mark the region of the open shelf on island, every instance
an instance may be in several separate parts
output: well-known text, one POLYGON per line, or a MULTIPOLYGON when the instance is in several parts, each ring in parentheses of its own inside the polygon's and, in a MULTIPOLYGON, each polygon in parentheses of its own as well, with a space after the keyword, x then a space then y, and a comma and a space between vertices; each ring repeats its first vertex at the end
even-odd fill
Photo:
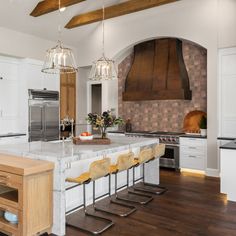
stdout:
POLYGON ((2 232, 3 233, 5 234, 8 235, 15 235, 17 233, 18 229, 18 225, 17 223, 15 224, 11 223, 4 218, 4 212, 6 212, 2 209, 0 209, 0 236, 2 232), (7 234, 5 233, 8 232, 12 234, 7 234), (2 231, 3 229, 3 232, 2 231))
POLYGON ((11 202, 15 205, 16 204, 18 204, 18 190, 7 186, 4 186, 0 185, 0 202, 3 201, 7 201, 11 202))

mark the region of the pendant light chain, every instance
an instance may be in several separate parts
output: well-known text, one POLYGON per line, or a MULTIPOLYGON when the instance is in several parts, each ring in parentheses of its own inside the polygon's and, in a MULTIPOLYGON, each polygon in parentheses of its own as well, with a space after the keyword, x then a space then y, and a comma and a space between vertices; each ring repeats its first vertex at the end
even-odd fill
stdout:
POLYGON ((61 45, 62 39, 62 34, 61 19, 61 10, 60 12, 61 6, 61 0, 59 0, 58 3, 58 8, 59 18, 58 33, 58 41, 61 45))
POLYGON ((102 36, 103 38, 102 43, 102 54, 104 58, 105 56, 105 7, 104 0, 103 1, 103 12, 102 10, 103 14, 102 27, 103 34, 102 32, 102 36))

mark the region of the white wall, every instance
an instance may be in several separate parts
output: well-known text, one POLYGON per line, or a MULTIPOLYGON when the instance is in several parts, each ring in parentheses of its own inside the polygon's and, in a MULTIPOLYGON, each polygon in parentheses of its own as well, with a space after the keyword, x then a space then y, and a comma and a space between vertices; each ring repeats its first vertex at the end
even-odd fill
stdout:
MULTIPOLYGON (((30 58, 40 60, 44 60, 46 50, 56 45, 56 39, 53 41, 45 40, 45 39, 34 36, 16 31, 0 27, 0 54, 5 55, 22 58, 30 58)), ((75 54, 76 59, 77 57, 75 48, 71 47, 74 50, 75 54)))
POLYGON ((234 0, 220 0, 219 3, 218 13, 219 15, 219 43, 218 47, 221 48, 231 47, 236 46, 236 1, 234 0))
POLYGON ((86 124, 86 120, 85 119, 88 113, 87 108, 87 83, 91 67, 81 67, 78 72, 77 89, 77 103, 76 101, 77 107, 77 124, 86 124))
MULTIPOLYGON (((218 169, 217 152, 217 60, 218 47, 230 47, 236 45, 236 0, 183 0, 178 2, 127 15, 107 20, 105 25, 106 53, 108 57, 116 57, 137 43, 148 39, 167 36, 182 38, 195 42, 206 48, 208 52, 207 56, 208 62, 207 68, 208 86, 208 158, 207 167, 211 169, 218 169)), ((89 37, 80 42, 78 46, 78 54, 84 56, 79 58, 79 65, 84 66, 90 65, 92 61, 98 59, 101 55, 101 25, 92 32, 89 37)))

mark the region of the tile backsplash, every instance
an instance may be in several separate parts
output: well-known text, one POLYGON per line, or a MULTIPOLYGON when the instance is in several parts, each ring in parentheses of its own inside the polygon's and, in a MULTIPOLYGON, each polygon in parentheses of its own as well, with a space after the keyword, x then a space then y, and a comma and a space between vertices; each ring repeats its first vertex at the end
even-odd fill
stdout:
POLYGON ((133 130, 137 130, 152 131, 156 130, 163 131, 182 131, 184 118, 187 113, 194 110, 198 110, 207 111, 207 50, 189 42, 183 41, 183 54, 186 67, 188 72, 190 83, 190 88, 192 91, 192 100, 162 100, 152 101, 124 102, 122 99, 122 93, 124 90, 126 78, 131 66, 133 58, 133 54, 130 55, 121 62, 118 67, 118 95, 119 93, 118 102, 119 115, 126 120, 130 117, 133 130))

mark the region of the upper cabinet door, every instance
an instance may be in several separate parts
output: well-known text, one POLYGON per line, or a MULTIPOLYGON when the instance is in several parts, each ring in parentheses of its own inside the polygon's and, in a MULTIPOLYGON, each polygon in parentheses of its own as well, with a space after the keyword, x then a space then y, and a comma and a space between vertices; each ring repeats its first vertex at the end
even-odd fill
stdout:
POLYGON ((42 70, 43 62, 39 61, 36 61, 32 60, 32 62, 29 62, 26 67, 25 72, 27 79, 27 85, 28 89, 41 89, 54 90, 59 91, 60 83, 59 75, 54 74, 50 74, 44 73, 40 70, 42 70))
POLYGON ((17 63, 4 61, 0 61, 0 79, 5 82, 8 81, 16 81, 18 80, 19 66, 17 63))
POLYGON ((60 87, 60 75, 54 74, 49 74, 43 73, 42 80, 42 84, 44 89, 45 88, 48 90, 54 90, 59 91, 60 87))
POLYGON ((235 90, 236 86, 236 48, 228 48, 226 49, 221 49, 219 52, 219 74, 218 93, 219 91, 218 98, 219 104, 218 108, 219 114, 218 112, 219 122, 219 130, 218 135, 222 137, 236 137, 236 108, 235 104, 236 98, 236 94, 235 90))
POLYGON ((18 85, 19 83, 18 78, 19 68, 18 64, 8 62, 0 61, 0 118, 12 118, 17 117, 18 113, 18 107, 19 103, 18 96, 19 92, 18 85))
POLYGON ((25 74, 27 81, 27 88, 30 89, 43 89, 43 73, 41 72, 42 66, 42 65, 30 63, 26 65, 25 70, 25 74))

